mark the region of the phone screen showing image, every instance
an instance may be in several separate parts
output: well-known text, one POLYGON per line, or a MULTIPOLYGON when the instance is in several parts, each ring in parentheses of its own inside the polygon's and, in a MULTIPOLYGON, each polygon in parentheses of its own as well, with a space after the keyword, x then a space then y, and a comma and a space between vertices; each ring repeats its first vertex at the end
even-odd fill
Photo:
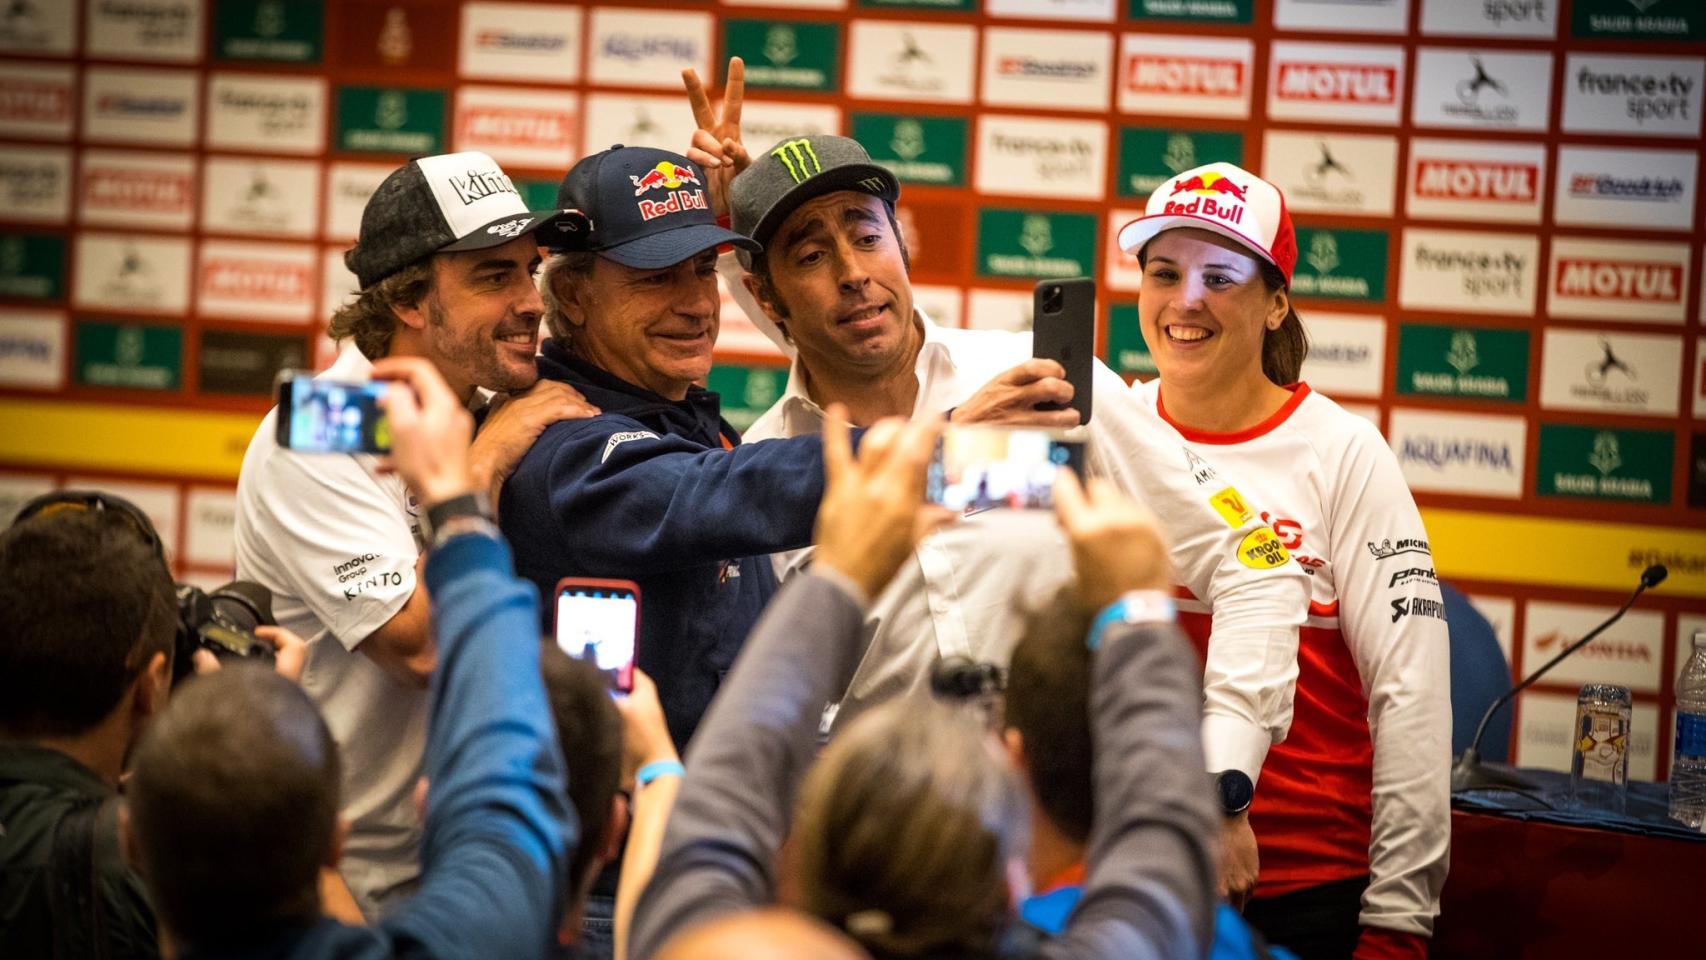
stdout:
POLYGON ((557 644, 569 656, 593 663, 606 677, 612 689, 624 693, 632 691, 638 616, 638 597, 633 589, 611 586, 565 584, 559 587, 555 619, 557 644))
POLYGON ((284 379, 279 413, 281 446, 301 452, 382 454, 390 452, 391 440, 388 418, 377 405, 387 386, 384 382, 349 383, 317 379, 308 375, 297 375, 284 379))
POLYGON ((991 509, 1053 509, 1052 487, 1059 470, 1065 467, 1076 469, 1081 457, 1082 444, 1062 439, 1056 431, 1036 429, 1012 429, 992 427, 971 427, 947 429, 938 445, 927 476, 927 497, 932 501, 958 513, 969 514, 991 509))

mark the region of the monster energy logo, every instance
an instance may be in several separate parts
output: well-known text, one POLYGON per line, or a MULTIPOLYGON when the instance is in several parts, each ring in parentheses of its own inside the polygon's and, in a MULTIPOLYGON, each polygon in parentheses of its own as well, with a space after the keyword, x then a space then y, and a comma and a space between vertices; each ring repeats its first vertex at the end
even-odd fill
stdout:
POLYGON ((769 152, 782 162, 794 182, 800 183, 809 177, 822 172, 822 168, 810 141, 802 138, 784 142, 769 152), (810 171, 807 167, 808 159, 810 163, 810 171))

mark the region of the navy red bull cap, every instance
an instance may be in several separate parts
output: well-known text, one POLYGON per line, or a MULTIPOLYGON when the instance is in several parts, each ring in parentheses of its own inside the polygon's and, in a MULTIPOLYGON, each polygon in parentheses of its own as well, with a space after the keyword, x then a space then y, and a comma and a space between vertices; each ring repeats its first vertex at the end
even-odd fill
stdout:
POLYGON ((759 244, 716 223, 703 170, 683 156, 657 148, 616 146, 585 158, 572 166, 559 187, 558 199, 575 198, 573 208, 585 211, 592 221, 591 233, 568 249, 589 250, 635 269, 656 269, 675 265, 717 245, 732 244, 757 252, 759 244))
POLYGON ((1217 233, 1244 246, 1279 269, 1289 287, 1298 255, 1296 235, 1282 192, 1271 183, 1235 165, 1221 161, 1182 172, 1161 185, 1150 196, 1144 216, 1123 226, 1117 237, 1122 251, 1135 255, 1158 234, 1170 229, 1195 228, 1217 233))

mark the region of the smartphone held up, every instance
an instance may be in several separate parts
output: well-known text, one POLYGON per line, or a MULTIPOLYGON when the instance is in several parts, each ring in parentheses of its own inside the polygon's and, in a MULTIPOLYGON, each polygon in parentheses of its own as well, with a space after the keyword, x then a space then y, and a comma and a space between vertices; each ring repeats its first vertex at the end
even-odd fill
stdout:
POLYGON ((592 662, 603 675, 614 692, 625 694, 632 691, 639 622, 639 586, 631 581, 570 577, 559 581, 556 592, 554 636, 559 647, 572 658, 592 662))
POLYGON ((927 499, 962 515, 993 509, 1053 509, 1053 485, 1061 468, 1079 470, 1082 462, 1082 443, 1065 439, 1062 431, 1033 428, 970 426, 948 428, 941 437, 927 474, 927 499))
POLYGON ((391 447, 389 420, 379 406, 379 399, 388 387, 381 381, 347 382, 317 378, 310 372, 286 370, 280 373, 277 383, 277 442, 280 447, 300 452, 387 454, 391 447))

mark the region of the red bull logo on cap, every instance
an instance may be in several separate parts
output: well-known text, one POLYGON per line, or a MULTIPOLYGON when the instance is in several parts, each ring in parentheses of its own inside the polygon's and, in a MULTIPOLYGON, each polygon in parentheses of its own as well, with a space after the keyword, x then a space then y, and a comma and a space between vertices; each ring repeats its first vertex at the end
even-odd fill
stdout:
POLYGON ((640 176, 630 175, 629 178, 635 187, 635 196, 640 196, 651 190, 658 189, 676 189, 686 184, 701 185, 700 179, 691 168, 678 165, 666 160, 658 163, 653 169, 640 176))
POLYGON ((1203 172, 1175 182, 1168 195, 1162 214, 1187 214, 1207 217, 1238 225, 1243 219, 1248 187, 1240 185, 1223 175, 1213 172, 1203 172), (1180 201, 1172 198, 1186 193, 1187 199, 1180 201))

